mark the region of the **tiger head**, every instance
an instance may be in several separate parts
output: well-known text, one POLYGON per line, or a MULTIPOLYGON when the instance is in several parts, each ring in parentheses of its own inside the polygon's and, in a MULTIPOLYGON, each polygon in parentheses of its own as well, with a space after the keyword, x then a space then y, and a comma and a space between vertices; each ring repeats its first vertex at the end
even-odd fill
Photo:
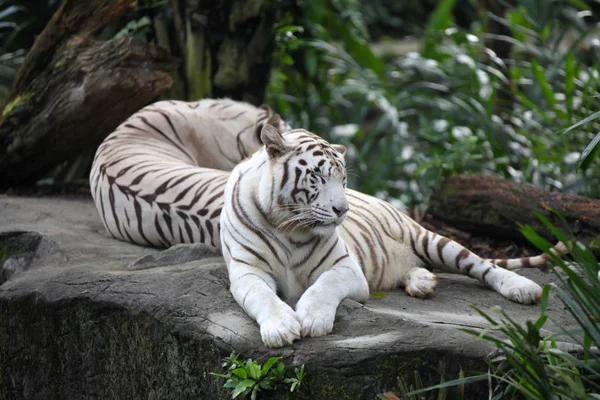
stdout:
POLYGON ((349 209, 349 205, 345 192, 347 178, 344 157, 347 148, 341 145, 332 145, 321 138, 303 129, 291 130, 282 134, 278 114, 273 114, 261 130, 261 140, 268 156, 271 174, 270 191, 268 195, 271 201, 270 208, 277 227, 287 231, 309 231, 322 235, 329 234, 342 223, 349 209))

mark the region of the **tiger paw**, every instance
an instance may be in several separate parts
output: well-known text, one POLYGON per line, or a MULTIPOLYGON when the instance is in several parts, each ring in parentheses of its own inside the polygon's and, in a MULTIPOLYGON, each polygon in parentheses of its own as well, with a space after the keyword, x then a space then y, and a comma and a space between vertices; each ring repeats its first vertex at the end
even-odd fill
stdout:
POLYGON ((292 343, 301 337, 301 325, 295 312, 290 308, 279 311, 276 315, 271 315, 260 324, 260 329, 262 341, 267 347, 278 348, 292 343))
POLYGON ((542 294, 542 288, 536 283, 527 278, 521 276, 515 273, 511 273, 512 275, 503 277, 498 285, 496 285, 496 290, 506 298, 512 301, 523 304, 535 304, 539 302, 542 294))
POLYGON ((337 307, 333 307, 325 303, 319 304, 315 302, 304 301, 300 300, 296 308, 296 312, 301 322, 301 332, 303 337, 317 337, 324 336, 331 332, 333 328, 337 307))
POLYGON ((437 279, 435 275, 423 268, 415 268, 409 272, 409 277, 404 289, 409 296, 420 298, 428 297, 434 293, 434 290, 437 285, 437 279))

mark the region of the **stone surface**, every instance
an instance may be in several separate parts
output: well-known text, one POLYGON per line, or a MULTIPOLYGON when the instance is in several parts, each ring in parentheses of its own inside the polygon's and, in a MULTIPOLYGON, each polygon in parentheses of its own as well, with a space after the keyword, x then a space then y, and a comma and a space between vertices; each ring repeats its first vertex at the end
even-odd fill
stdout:
MULTIPOLYGON (((323 338, 303 339, 288 347, 273 350, 263 347, 256 324, 247 317, 229 293, 225 265, 218 253, 202 245, 178 246, 162 252, 114 240, 104 229, 91 200, 70 200, 55 198, 21 198, 0 196, 0 275, 5 281, 0 284, 0 399, 129 398, 225 399, 231 396, 222 389, 223 381, 207 373, 220 370, 221 358, 234 350, 246 357, 263 360, 272 355, 282 355, 287 365, 306 364, 307 377, 300 392, 293 398, 372 399, 385 390, 397 391, 397 377, 402 374, 411 383, 416 369, 425 383, 440 383, 435 368, 444 368, 447 380, 455 377, 460 364, 466 370, 483 369, 492 347, 458 330, 462 327, 482 328, 488 325, 471 307, 473 303, 484 310, 498 304, 517 320, 537 319, 540 306, 524 306, 509 302, 472 279, 439 273, 439 284, 434 297, 424 300, 410 298, 401 290, 385 293, 385 298, 372 298, 364 305, 346 299, 339 308, 333 334, 323 338)), ((551 296, 548 308, 556 323, 568 327, 573 323, 557 299, 551 296)), ((552 274, 532 270, 522 272, 542 285, 551 280, 552 274)), ((467 398, 479 398, 477 388, 467 388, 467 398)))

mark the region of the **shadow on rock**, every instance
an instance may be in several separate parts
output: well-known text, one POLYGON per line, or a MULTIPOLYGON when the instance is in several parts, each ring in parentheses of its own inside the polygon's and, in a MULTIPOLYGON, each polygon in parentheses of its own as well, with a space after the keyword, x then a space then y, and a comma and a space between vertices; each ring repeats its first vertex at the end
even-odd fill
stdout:
POLYGON ((59 247, 57 243, 46 236, 36 232, 20 231, 9 231, 5 232, 0 232, 0 285, 7 281, 13 276, 29 269, 46 261, 50 257, 60 253, 59 247))

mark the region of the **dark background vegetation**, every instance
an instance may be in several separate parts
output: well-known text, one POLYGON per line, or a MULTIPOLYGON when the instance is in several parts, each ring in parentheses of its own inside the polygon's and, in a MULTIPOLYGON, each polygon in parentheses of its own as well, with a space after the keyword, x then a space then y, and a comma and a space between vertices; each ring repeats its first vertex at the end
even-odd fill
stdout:
MULTIPOLYGON (((597 91, 600 80, 597 67, 600 54, 596 13, 600 6, 595 0, 458 0, 454 1, 330 0, 298 1, 272 0, 269 7, 276 10, 271 80, 264 100, 292 123, 349 146, 351 186, 399 204, 426 208, 432 190, 446 175, 463 172, 489 172, 519 182, 528 182, 545 189, 597 197, 600 190, 599 164, 592 151, 598 129, 594 114, 598 109, 597 91), (565 129, 591 116, 591 120, 561 135, 565 129)), ((62 1, 4 0, 0 2, 0 104, 5 97, 25 53, 62 1)), ((161 45, 160 26, 176 30, 172 8, 178 1, 140 0, 133 3, 126 13, 99 35, 101 39, 132 36, 161 45)), ((195 100, 200 95, 181 66, 174 86, 162 97, 195 100)), ((41 183, 58 182, 65 177, 55 173, 41 183)), ((84 181, 87 170, 76 176, 84 181)), ((262 100, 260 90, 254 102, 262 100)))

